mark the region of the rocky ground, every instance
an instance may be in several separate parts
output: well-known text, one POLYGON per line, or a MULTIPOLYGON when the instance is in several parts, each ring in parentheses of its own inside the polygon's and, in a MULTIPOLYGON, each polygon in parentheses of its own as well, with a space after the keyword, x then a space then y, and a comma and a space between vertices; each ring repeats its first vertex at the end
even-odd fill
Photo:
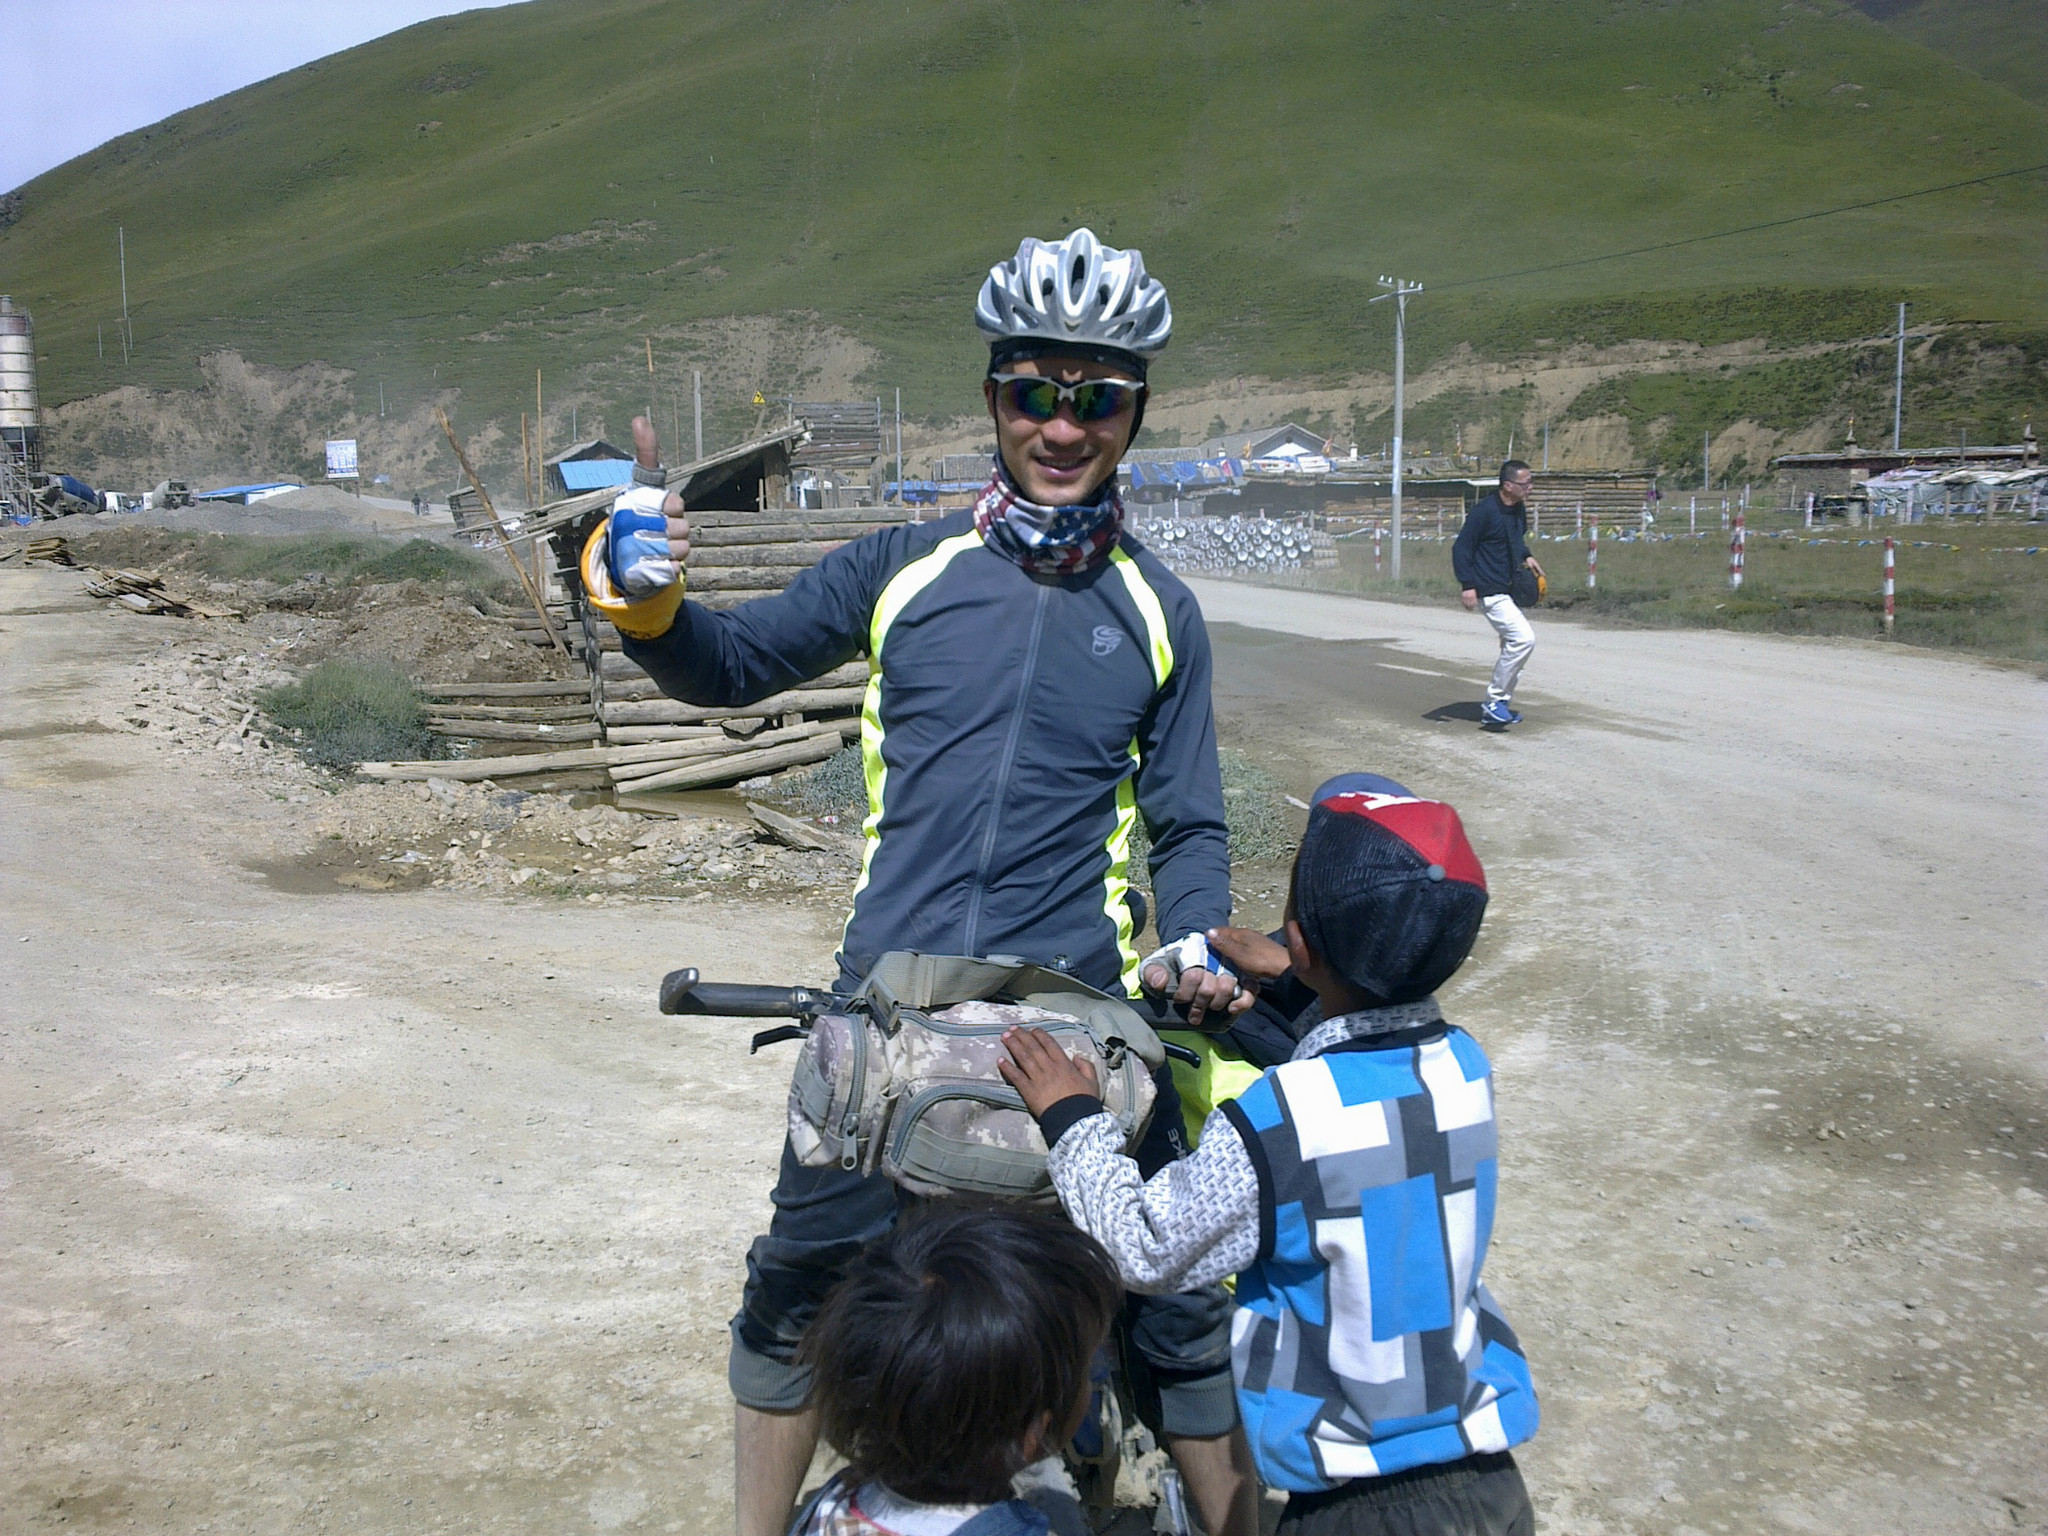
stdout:
POLYGON ((438 779, 409 783, 354 781, 304 764, 283 734, 268 729, 258 702, 263 690, 295 679, 301 658, 363 653, 341 619, 289 620, 281 632, 262 639, 265 623, 204 627, 169 618, 155 648, 108 679, 94 722, 103 730, 140 735, 173 760, 192 757, 271 800, 306 808, 303 845, 294 856, 268 863, 269 878, 294 889, 400 890, 426 887, 592 899, 613 891, 681 901, 723 886, 841 905, 859 868, 851 839, 830 853, 787 846, 728 795, 694 797, 706 810, 622 810, 583 792, 548 792, 438 779))

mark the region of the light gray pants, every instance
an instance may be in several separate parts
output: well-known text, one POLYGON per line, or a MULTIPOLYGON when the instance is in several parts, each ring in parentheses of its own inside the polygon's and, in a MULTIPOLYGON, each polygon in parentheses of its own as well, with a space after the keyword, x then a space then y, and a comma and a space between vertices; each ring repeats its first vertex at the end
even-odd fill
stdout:
POLYGON ((1487 694, 1488 700, 1506 704, 1510 702, 1519 677, 1534 648, 1535 640, 1532 627, 1510 596, 1503 594, 1483 598, 1481 602, 1483 613, 1500 638, 1500 652, 1492 673, 1487 694))

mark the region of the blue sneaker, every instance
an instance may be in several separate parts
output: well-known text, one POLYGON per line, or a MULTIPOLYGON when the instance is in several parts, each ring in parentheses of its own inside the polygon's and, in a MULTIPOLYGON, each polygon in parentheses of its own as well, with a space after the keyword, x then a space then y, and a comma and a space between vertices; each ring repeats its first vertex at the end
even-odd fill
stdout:
POLYGON ((1480 712, 1483 722, 1489 725, 1504 727, 1520 723, 1523 717, 1520 713, 1513 711, 1505 702, 1489 700, 1482 707, 1480 712))

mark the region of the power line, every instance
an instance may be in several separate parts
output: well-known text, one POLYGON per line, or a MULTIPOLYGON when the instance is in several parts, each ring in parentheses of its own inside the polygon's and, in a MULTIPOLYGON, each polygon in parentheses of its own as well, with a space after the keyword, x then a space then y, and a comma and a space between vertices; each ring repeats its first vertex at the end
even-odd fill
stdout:
POLYGON ((2007 178, 2048 171, 2048 162, 1922 189, 1806 213, 1729 230, 1666 241, 1627 250, 1548 264, 1504 273, 1430 285, 1435 292, 1494 283, 1652 253, 1795 224, 1953 190, 1976 186, 2007 178))

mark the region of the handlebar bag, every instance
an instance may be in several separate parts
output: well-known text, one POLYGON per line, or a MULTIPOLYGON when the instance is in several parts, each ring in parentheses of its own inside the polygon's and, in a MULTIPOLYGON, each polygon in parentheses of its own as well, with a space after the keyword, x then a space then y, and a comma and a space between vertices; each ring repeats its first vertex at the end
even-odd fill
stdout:
POLYGON ((1021 1023, 1044 1028, 1072 1055, 1092 1062, 1106 1107, 1132 1150, 1143 1135, 1156 1097, 1150 1058, 1164 1059, 1155 1033, 1126 1005, 1066 976, 1019 962, 903 953, 882 956, 846 1013, 822 1016, 812 1025, 792 1076, 788 1113, 791 1148, 805 1166, 882 1171, 900 1186, 927 1197, 962 1192, 1041 1200, 1053 1199, 1043 1138, 1019 1095, 999 1076, 1003 1031, 1021 1023))

